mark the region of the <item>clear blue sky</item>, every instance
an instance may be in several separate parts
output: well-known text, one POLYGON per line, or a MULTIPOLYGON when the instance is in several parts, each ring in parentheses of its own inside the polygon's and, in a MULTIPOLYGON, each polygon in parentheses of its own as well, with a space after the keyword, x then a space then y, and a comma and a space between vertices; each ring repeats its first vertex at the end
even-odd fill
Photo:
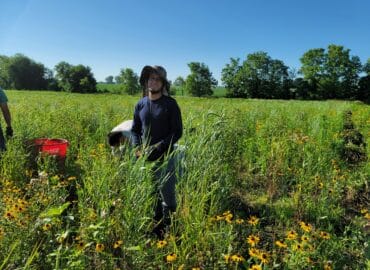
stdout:
POLYGON ((288 0, 156 0, 0 0, 0 54, 11 56, 19 52, 52 69, 59 61, 66 61, 71 64, 81 64, 90 66, 97 80, 102 81, 109 75, 117 76, 121 68, 132 68, 138 75, 143 65, 161 64, 167 69, 169 79, 173 80, 178 76, 186 77, 189 73, 188 63, 193 61, 206 63, 216 79, 220 79, 222 68, 230 61, 230 57, 245 59, 247 54, 262 50, 267 52, 272 58, 282 60, 287 66, 298 69, 300 65, 299 58, 310 48, 326 48, 330 44, 342 45, 351 50, 351 54, 359 56, 363 64, 370 56, 370 0, 312 0, 308 1, 288 0))

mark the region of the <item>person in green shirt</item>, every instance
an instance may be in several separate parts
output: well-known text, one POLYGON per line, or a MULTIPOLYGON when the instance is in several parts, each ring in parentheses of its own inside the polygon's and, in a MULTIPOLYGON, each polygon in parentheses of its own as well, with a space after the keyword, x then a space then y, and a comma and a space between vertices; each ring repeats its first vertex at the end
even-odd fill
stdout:
MULTIPOLYGON (((13 130, 11 124, 11 115, 8 106, 7 101, 8 103, 8 99, 3 89, 0 86, 0 107, 7 126, 6 129, 6 136, 7 138, 11 138, 13 135, 13 130)), ((6 150, 5 139, 4 137, 2 128, 0 126, 0 151, 4 151, 6 150)))

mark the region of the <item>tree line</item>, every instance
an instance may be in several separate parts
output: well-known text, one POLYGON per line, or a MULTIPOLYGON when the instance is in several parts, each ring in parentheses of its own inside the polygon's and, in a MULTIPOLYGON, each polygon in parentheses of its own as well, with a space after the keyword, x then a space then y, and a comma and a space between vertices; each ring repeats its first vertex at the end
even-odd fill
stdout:
MULTIPOLYGON (((358 56, 350 55, 350 50, 339 45, 330 44, 326 49, 322 48, 309 49, 300 59, 301 67, 297 70, 292 69, 285 65, 282 60, 272 58, 265 52, 261 51, 248 54, 243 62, 238 58, 230 58, 230 62, 222 69, 221 78, 222 85, 226 88, 226 96, 237 98, 293 99, 340 99, 361 100, 369 103, 370 97, 370 58, 363 65, 358 56)), ((9 57, 0 54, 0 84, 3 88, 37 90, 49 90, 86 93, 93 93, 98 92, 97 83, 89 66, 73 65, 63 61, 59 63, 51 70, 22 54, 17 54, 9 57)), ((206 64, 198 62, 187 63, 191 73, 185 78, 178 76, 172 84, 174 89, 193 96, 212 96, 214 87, 218 84, 206 64)), ((137 94, 141 90, 138 82, 139 76, 130 68, 123 68, 117 76, 107 76, 106 85, 116 85, 114 92, 118 93, 137 94)))

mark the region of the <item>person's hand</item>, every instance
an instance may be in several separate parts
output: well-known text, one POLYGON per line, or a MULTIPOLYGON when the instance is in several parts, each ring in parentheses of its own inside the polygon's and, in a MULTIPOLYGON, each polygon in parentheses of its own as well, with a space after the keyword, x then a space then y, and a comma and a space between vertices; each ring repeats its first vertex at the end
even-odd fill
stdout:
POLYGON ((139 150, 138 149, 135 153, 136 158, 140 158, 142 156, 142 152, 139 150))
POLYGON ((148 157, 149 162, 150 161, 154 161, 160 159, 163 155, 163 145, 161 143, 157 143, 157 144, 151 146, 150 149, 148 157))
POLYGON ((13 137, 13 130, 11 126, 8 126, 6 129, 6 134, 7 138, 9 138, 13 137))

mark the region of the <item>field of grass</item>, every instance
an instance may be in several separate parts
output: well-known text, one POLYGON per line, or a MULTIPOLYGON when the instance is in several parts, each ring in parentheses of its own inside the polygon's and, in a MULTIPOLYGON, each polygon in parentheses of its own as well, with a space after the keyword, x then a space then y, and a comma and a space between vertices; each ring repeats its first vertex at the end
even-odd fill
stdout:
MULTIPOLYGON (((98 92, 107 93, 113 93, 118 94, 122 92, 122 86, 118 84, 113 84, 99 83, 98 82, 97 87, 98 92)), ((171 89, 175 96, 188 96, 188 95, 183 88, 179 87, 172 86, 171 89)), ((225 97, 226 95, 226 89, 223 87, 217 87, 212 90, 214 91, 213 96, 218 97, 225 97)))
POLYGON ((127 151, 121 159, 113 158, 106 142, 107 133, 121 121, 132 118, 133 110, 138 98, 121 95, 96 95, 27 91, 7 91, 13 119, 14 137, 7 143, 8 151, 2 154, 0 165, 0 270, 5 269, 368 269, 370 251, 368 246, 370 226, 369 191, 369 148, 370 138, 370 109, 368 105, 354 102, 328 101, 300 101, 216 99, 176 97, 182 112, 184 133, 179 143, 186 148, 181 165, 184 171, 178 178, 177 189, 178 208, 172 219, 171 231, 164 241, 159 241, 148 234, 152 229, 153 187, 150 168, 153 164, 133 158, 133 153, 127 151), (64 168, 52 157, 38 155, 36 165, 32 160, 26 141, 43 137, 67 139, 70 143, 64 168))

